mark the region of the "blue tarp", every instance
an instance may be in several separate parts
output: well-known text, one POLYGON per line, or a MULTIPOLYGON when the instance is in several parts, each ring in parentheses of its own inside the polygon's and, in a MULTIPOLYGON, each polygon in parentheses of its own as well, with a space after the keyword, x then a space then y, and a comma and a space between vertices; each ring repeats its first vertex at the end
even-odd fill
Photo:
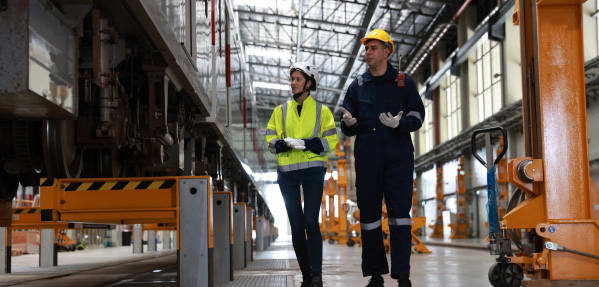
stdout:
POLYGON ((487 173, 487 183, 488 195, 487 210, 489 229, 489 234, 501 232, 500 231, 498 213, 498 199, 497 182, 495 174, 497 165, 494 165, 487 173))

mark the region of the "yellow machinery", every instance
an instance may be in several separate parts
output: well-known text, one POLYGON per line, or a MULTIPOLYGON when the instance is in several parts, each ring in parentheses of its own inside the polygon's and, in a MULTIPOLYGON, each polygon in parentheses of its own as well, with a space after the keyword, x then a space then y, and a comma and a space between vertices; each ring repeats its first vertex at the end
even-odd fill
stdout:
POLYGON ((507 213, 499 223, 501 232, 491 234, 489 247, 492 255, 498 255, 497 262, 489 269, 489 280, 493 286, 577 286, 599 286, 599 210, 593 207, 599 206, 599 192, 589 173, 583 41, 582 6, 583 0, 549 0, 517 1, 513 18, 514 24, 520 26, 522 58, 524 156, 509 161, 507 172, 508 181, 519 189, 513 195, 508 206, 507 213), (511 242, 515 242, 519 250, 511 251, 511 242), (524 274, 533 280, 521 281, 524 274), (515 230, 522 230, 521 235, 516 234, 515 230))
MULTIPOLYGON (((337 199, 339 211, 338 210, 339 216, 335 220, 335 225, 330 228, 332 236, 329 242, 333 242, 336 241, 340 244, 345 244, 348 242, 347 219, 346 191, 347 184, 346 169, 346 160, 340 159, 337 163, 338 178, 337 183, 337 199)), ((334 184, 332 188, 334 196, 334 184)), ((330 197, 329 200, 333 200, 334 197, 330 197)), ((331 186, 329 186, 329 193, 331 189, 331 186)), ((330 178, 329 183, 331 179, 333 178, 330 178)))
POLYGON ((347 242, 347 245, 351 247, 357 243, 360 247, 362 246, 361 237, 360 213, 358 209, 357 210, 352 213, 352 217, 356 220, 356 223, 349 226, 348 231, 350 235, 349 234, 350 237, 347 242))
POLYGON ((470 220, 466 214, 466 194, 465 183, 464 166, 464 162, 463 158, 459 158, 459 165, 457 177, 457 192, 456 190, 457 208, 456 221, 449 225, 453 230, 449 238, 451 239, 468 238, 470 234, 470 220))
POLYGON ((321 210, 320 208, 321 214, 321 218, 320 229, 323 240, 327 240, 331 238, 330 237, 328 233, 327 212, 326 198, 327 196, 327 186, 323 184, 323 194, 321 204, 321 210))
POLYGON ((333 234, 333 230, 336 224, 335 209, 334 199, 335 193, 335 181, 332 176, 326 181, 326 187, 328 198, 328 208, 327 212, 328 218, 327 222, 328 230, 327 234, 328 234, 329 243, 334 244, 333 234))
POLYGON ((439 165, 437 165, 437 182, 436 186, 437 206, 436 208, 437 212, 437 218, 434 224, 428 227, 433 228, 433 231, 429 237, 432 238, 444 238, 443 225, 443 212, 445 208, 444 198, 443 189, 444 191, 443 184, 443 176, 442 167, 439 165))
MULTIPOLYGON (((416 233, 421 227, 425 226, 426 222, 426 217, 413 217, 412 220, 411 234, 412 236, 412 253, 431 253, 417 236, 416 233)), ((383 204, 382 210, 383 216, 382 225, 382 229, 384 236, 383 240, 385 249, 387 253, 390 253, 391 248, 390 241, 390 228, 388 222, 388 216, 387 211, 386 204, 383 204)))

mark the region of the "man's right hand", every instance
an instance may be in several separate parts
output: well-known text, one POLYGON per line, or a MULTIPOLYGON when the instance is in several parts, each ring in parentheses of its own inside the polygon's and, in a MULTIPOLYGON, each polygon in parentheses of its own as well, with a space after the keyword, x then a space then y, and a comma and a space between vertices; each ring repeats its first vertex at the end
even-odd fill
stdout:
POLYGON ((351 113, 344 108, 342 107, 340 107, 340 109, 343 114, 343 120, 346 126, 349 127, 350 127, 357 123, 357 119, 353 117, 351 113))

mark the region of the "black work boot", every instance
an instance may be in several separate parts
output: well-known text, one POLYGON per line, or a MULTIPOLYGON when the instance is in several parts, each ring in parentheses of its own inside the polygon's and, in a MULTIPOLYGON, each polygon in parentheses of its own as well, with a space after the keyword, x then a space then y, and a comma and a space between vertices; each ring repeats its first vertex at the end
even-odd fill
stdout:
POLYGON ((303 280, 301 284, 301 287, 310 287, 311 285, 312 279, 312 275, 303 275, 303 280))
POLYGON ((405 274, 400 274, 398 280, 398 287, 412 287, 411 282, 409 279, 409 275, 405 274))
POLYGON ((313 274, 312 277, 311 283, 310 287, 323 287, 322 274, 313 274))
POLYGON ((370 281, 369 279, 369 284, 365 287, 384 287, 384 280, 382 276, 378 274, 373 274, 371 277, 370 281))

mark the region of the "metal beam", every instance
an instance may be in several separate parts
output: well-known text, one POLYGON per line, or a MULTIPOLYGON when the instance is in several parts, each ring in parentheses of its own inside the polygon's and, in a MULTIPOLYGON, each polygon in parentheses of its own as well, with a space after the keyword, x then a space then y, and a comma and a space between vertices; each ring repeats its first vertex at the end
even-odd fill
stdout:
MULTIPOLYGON (((360 26, 351 25, 343 23, 325 21, 316 19, 306 18, 301 19, 306 22, 321 24, 331 25, 336 26, 341 26, 345 28, 357 29, 363 32, 366 30, 366 27, 360 26)), ((296 20, 299 19, 295 16, 291 16, 261 12, 244 10, 239 10, 234 10, 240 14, 246 14, 262 16, 276 17, 286 19, 296 20)), ((369 4, 368 7, 373 6, 369 4)))
POLYGON ((297 27, 298 31, 297 36, 297 41, 296 58, 296 62, 300 62, 301 60, 301 54, 300 56, 302 39, 301 41, 302 26, 304 25, 301 25, 302 21, 303 11, 303 0, 299 0, 299 11, 298 15, 299 19, 297 27))
MULTIPOLYGON (((263 63, 255 62, 248 62, 248 64, 253 65, 258 65, 276 68, 288 69, 290 67, 280 65, 263 63)), ((347 78, 348 76, 340 74, 331 73, 325 72, 319 72, 319 74, 323 75, 340 77, 343 78, 347 78)))
MULTIPOLYGON (((359 33, 357 38, 359 39, 363 38, 366 34, 367 29, 369 29, 372 24, 373 17, 378 9, 379 4, 379 0, 374 0, 369 2, 362 25, 359 33)), ((344 76, 345 80, 340 81, 338 88, 342 90, 345 86, 349 77, 351 71, 356 61, 356 58, 350 58, 342 73, 345 77, 344 76)), ((352 55, 357 55, 362 47, 361 41, 356 41, 352 50, 352 55)), ((333 113, 336 111, 342 100, 341 94, 338 98, 337 104, 334 108, 333 113)))
MULTIPOLYGON (((255 44, 263 44, 262 47, 271 47, 275 48, 286 47, 290 48, 290 50, 294 51, 294 44, 286 43, 278 41, 270 42, 272 41, 266 41, 254 39, 244 38, 241 40, 247 45, 259 46, 255 44), (252 42, 254 44, 248 44, 252 42)), ((355 55, 339 51, 332 50, 313 47, 302 46, 302 50, 307 52, 330 56, 349 57, 354 58, 357 56, 355 55)))
MULTIPOLYGON (((260 76, 267 77, 271 79, 277 80, 279 84, 289 84, 289 78, 278 77, 276 76, 264 74, 254 72, 250 72, 247 74, 254 76, 260 76)), ((324 86, 318 86, 318 89, 330 91, 338 93, 342 93, 342 90, 330 87, 324 86)), ((277 82, 272 82, 275 83, 277 82)))

